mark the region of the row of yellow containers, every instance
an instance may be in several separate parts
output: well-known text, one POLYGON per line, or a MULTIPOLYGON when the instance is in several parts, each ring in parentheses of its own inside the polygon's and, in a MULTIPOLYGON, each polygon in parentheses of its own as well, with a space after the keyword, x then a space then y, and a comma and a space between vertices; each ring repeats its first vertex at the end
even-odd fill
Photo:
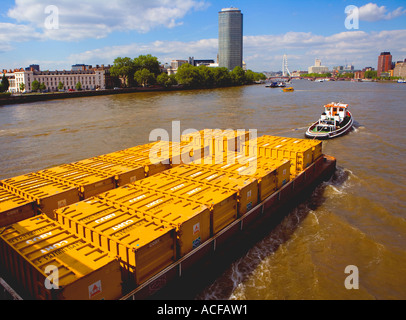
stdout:
POLYGON ((132 148, 85 160, 52 168, 21 176, 0 181, 0 195, 4 193, 0 200, 0 227, 13 223, 34 215, 39 211, 54 219, 53 210, 71 204, 98 194, 166 170, 171 168, 172 158, 176 157, 188 162, 199 158, 203 152, 198 149, 193 154, 185 143, 177 144, 165 142, 158 142, 132 148), (150 152, 155 149, 155 153, 150 152))
MULTIPOLYGON (((101 197, 95 197, 55 211, 57 221, 71 232, 85 239, 89 242, 114 256, 118 257, 122 266, 124 279, 132 281, 137 285, 141 284, 176 260, 176 242, 175 227, 166 221, 129 208, 125 206, 105 200, 101 197)), ((123 187, 109 192, 115 192, 127 187, 123 187)))
MULTIPOLYGON (((128 206, 137 208, 139 210, 149 210, 146 212, 160 213, 161 208, 167 205, 164 200, 166 196, 171 197, 177 201, 184 200, 188 200, 193 203, 208 207, 210 209, 209 224, 207 224, 208 229, 207 236, 216 234, 225 227, 237 219, 238 213, 237 190, 239 182, 233 181, 233 185, 226 188, 222 185, 206 184, 195 180, 193 181, 161 173, 160 174, 138 182, 128 187, 129 188, 135 189, 141 193, 148 190, 157 194, 157 198, 152 201, 146 200, 134 201, 128 206)), ((182 169, 183 165, 175 169, 182 169)), ((121 202, 122 198, 115 198, 121 202)))
MULTIPOLYGON (((38 298, 75 299, 100 298, 106 296, 100 295, 103 281, 92 278, 88 279, 86 271, 105 277, 110 264, 114 266, 112 259, 99 260, 98 255, 93 255, 99 264, 88 260, 88 251, 84 250, 84 255, 72 250, 71 243, 78 243, 85 248, 91 247, 94 252, 106 252, 110 255, 119 257, 122 265, 134 279, 136 284, 141 284, 176 260, 178 255, 183 256, 206 241, 212 234, 217 232, 237 218, 237 206, 236 197, 246 204, 252 196, 251 206, 256 204, 256 180, 231 174, 217 174, 217 171, 190 166, 180 166, 165 173, 108 192, 93 198, 56 210, 55 214, 60 226, 43 216, 36 217, 6 228, 1 232, 2 244, 2 255, 4 263, 30 292, 38 298), (51 291, 44 289, 46 276, 45 269, 51 262, 59 268, 63 266, 70 275, 62 282, 67 289, 63 291, 53 291, 55 296, 50 296, 51 291), (58 257, 57 263, 31 253, 42 253, 47 257, 58 257), (19 269, 14 266, 15 261, 23 267, 19 269), (175 243, 180 251, 177 255, 175 243), (37 282, 31 281, 34 276, 37 282)), ((105 278, 112 281, 106 290, 117 289, 110 293, 110 297, 118 294, 118 272, 114 276, 105 278)), ((250 208, 245 206, 245 212, 250 208)))
POLYGON ((75 299, 118 299, 122 294, 121 281, 132 281, 136 286, 146 281, 176 260, 176 243, 175 224, 179 223, 179 212, 183 207, 185 212, 191 212, 192 220, 187 222, 195 224, 189 226, 196 233, 209 229, 210 213, 207 208, 199 205, 191 205, 189 201, 177 202, 172 216, 166 215, 166 221, 154 217, 125 207, 106 202, 96 198, 90 199, 56 210, 57 221, 53 221, 43 214, 8 226, 0 229, 0 256, 3 268, 8 271, 29 294, 37 299, 75 299), (47 283, 49 276, 57 280, 58 290, 52 290, 47 283), (198 229, 192 215, 198 215, 198 229))
POLYGON ((278 137, 263 136, 255 140, 251 140, 245 144, 245 154, 253 154, 257 153, 258 156, 264 156, 269 158, 282 159, 289 159, 291 162, 291 167, 290 171, 292 176, 294 177, 305 169, 319 157, 322 153, 322 142, 318 141, 299 139, 280 138, 278 137))
POLYGON ((28 294, 35 299, 48 300, 83 300, 118 299, 122 294, 120 265, 118 260, 114 257, 68 230, 49 218, 45 215, 40 215, 0 229, 0 257, 2 265, 16 280, 19 287, 24 287, 24 295, 28 294))
POLYGON ((257 140, 259 142, 276 142, 280 144, 289 144, 293 146, 297 146, 299 148, 312 148, 312 160, 313 162, 319 158, 322 154, 322 148, 323 144, 322 141, 317 140, 305 139, 293 138, 281 137, 265 135, 264 136, 258 137, 257 140))
POLYGON ((285 184, 290 181, 290 160, 284 159, 278 159, 268 158, 264 156, 258 156, 248 157, 238 153, 233 152, 223 153, 223 157, 214 156, 210 157, 206 157, 200 161, 195 161, 192 165, 202 168, 230 173, 236 175, 255 178, 258 182, 258 192, 260 201, 264 200, 285 184))
MULTIPOLYGON (((161 270, 178 258, 188 253, 206 241, 212 236, 237 219, 237 198, 241 199, 238 193, 241 186, 245 196, 248 191, 251 205, 240 212, 244 214, 253 205, 257 203, 257 188, 255 179, 223 174, 221 180, 205 183, 171 176, 186 167, 179 166, 168 171, 168 174, 159 174, 119 188, 67 207, 55 211, 57 221, 75 233, 112 254, 119 256, 124 268, 133 275, 137 284, 142 283, 161 270), (174 227, 176 238, 170 238, 177 241, 169 247, 170 240, 152 232, 146 233, 140 231, 144 224, 139 217, 153 219, 162 223, 158 228, 161 233, 164 227, 169 229, 174 227), (139 252, 146 252, 142 256, 139 252), (250 183, 244 184, 243 180, 250 183)), ((213 170, 211 174, 218 174, 213 170)))
MULTIPOLYGON (((136 284, 142 283, 177 259, 175 246, 177 242, 180 257, 207 240, 212 234, 217 232, 236 219, 237 198, 240 204, 238 211, 242 214, 255 204, 255 200, 250 201, 249 197, 255 198, 257 179, 237 178, 231 174, 217 176, 217 171, 187 166, 181 166, 166 172, 158 176, 139 181, 134 184, 110 191, 98 197, 56 210, 55 214, 58 221, 71 232, 113 255, 120 257, 121 264, 134 276, 136 284), (177 239, 175 243, 175 230, 177 239)), ((47 248, 53 248, 54 244, 46 243, 47 248)), ((98 285, 93 285, 97 292, 98 285)), ((240 171, 241 167, 234 170, 240 171)))

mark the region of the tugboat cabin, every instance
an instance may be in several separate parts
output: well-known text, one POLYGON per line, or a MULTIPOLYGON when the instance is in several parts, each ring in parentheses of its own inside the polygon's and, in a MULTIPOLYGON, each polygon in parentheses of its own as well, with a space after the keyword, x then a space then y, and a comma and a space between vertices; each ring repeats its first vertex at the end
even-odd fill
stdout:
POLYGON ((340 128, 343 121, 346 117, 349 117, 349 113, 347 109, 349 104, 332 103, 325 105, 325 110, 322 115, 317 126, 314 131, 317 132, 323 131, 326 132, 330 132, 340 128))

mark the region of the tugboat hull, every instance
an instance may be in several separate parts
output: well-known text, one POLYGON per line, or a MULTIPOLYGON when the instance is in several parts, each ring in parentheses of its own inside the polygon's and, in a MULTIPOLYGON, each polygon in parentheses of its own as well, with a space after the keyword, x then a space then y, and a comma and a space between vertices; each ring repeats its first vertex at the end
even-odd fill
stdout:
POLYGON ((353 119, 352 115, 348 112, 350 115, 348 122, 342 127, 336 130, 329 132, 315 132, 314 129, 319 123, 318 121, 311 125, 307 130, 305 134, 305 137, 310 139, 314 139, 323 140, 332 139, 338 137, 343 136, 352 131, 353 127, 353 119))

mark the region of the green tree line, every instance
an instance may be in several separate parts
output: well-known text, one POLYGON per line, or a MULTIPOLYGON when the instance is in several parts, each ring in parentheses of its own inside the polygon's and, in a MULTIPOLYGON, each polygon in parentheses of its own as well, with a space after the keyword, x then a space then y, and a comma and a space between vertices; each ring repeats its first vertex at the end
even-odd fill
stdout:
POLYGON ((110 71, 112 76, 119 77, 125 87, 144 86, 157 84, 167 87, 179 84, 187 87, 196 88, 208 88, 229 86, 236 85, 245 85, 257 81, 266 79, 265 75, 261 73, 256 73, 250 70, 244 71, 240 66, 231 71, 226 68, 213 68, 205 66, 200 66, 196 67, 186 63, 179 67, 176 75, 169 75, 166 73, 161 73, 160 64, 157 58, 149 54, 147 55, 140 55, 139 57, 132 59, 128 57, 120 57, 116 58, 110 71))

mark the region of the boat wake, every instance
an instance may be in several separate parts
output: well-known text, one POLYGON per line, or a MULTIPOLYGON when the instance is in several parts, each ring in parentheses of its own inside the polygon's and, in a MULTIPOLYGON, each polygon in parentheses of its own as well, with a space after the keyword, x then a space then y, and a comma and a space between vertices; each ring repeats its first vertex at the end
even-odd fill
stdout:
MULTIPOLYGON (((321 214, 318 210, 326 200, 326 192, 330 196, 337 196, 342 197, 346 195, 346 189, 351 186, 349 181, 357 178, 350 170, 338 167, 333 177, 316 188, 310 198, 296 207, 269 233, 261 240, 254 245, 244 256, 238 259, 219 277, 210 285, 203 290, 196 298, 198 300, 228 300, 245 299, 247 290, 251 292, 253 287, 257 291, 261 291, 261 285, 259 279, 267 279, 268 282, 273 275, 274 269, 273 264, 275 253, 279 258, 284 255, 288 242, 296 237, 295 233, 301 228, 306 218, 306 223, 310 223, 314 232, 308 235, 309 241, 316 242, 320 242, 324 241, 319 220, 321 214), (253 280, 256 284, 252 284, 253 280)), ((317 286, 318 280, 314 278, 314 286, 317 286)))

